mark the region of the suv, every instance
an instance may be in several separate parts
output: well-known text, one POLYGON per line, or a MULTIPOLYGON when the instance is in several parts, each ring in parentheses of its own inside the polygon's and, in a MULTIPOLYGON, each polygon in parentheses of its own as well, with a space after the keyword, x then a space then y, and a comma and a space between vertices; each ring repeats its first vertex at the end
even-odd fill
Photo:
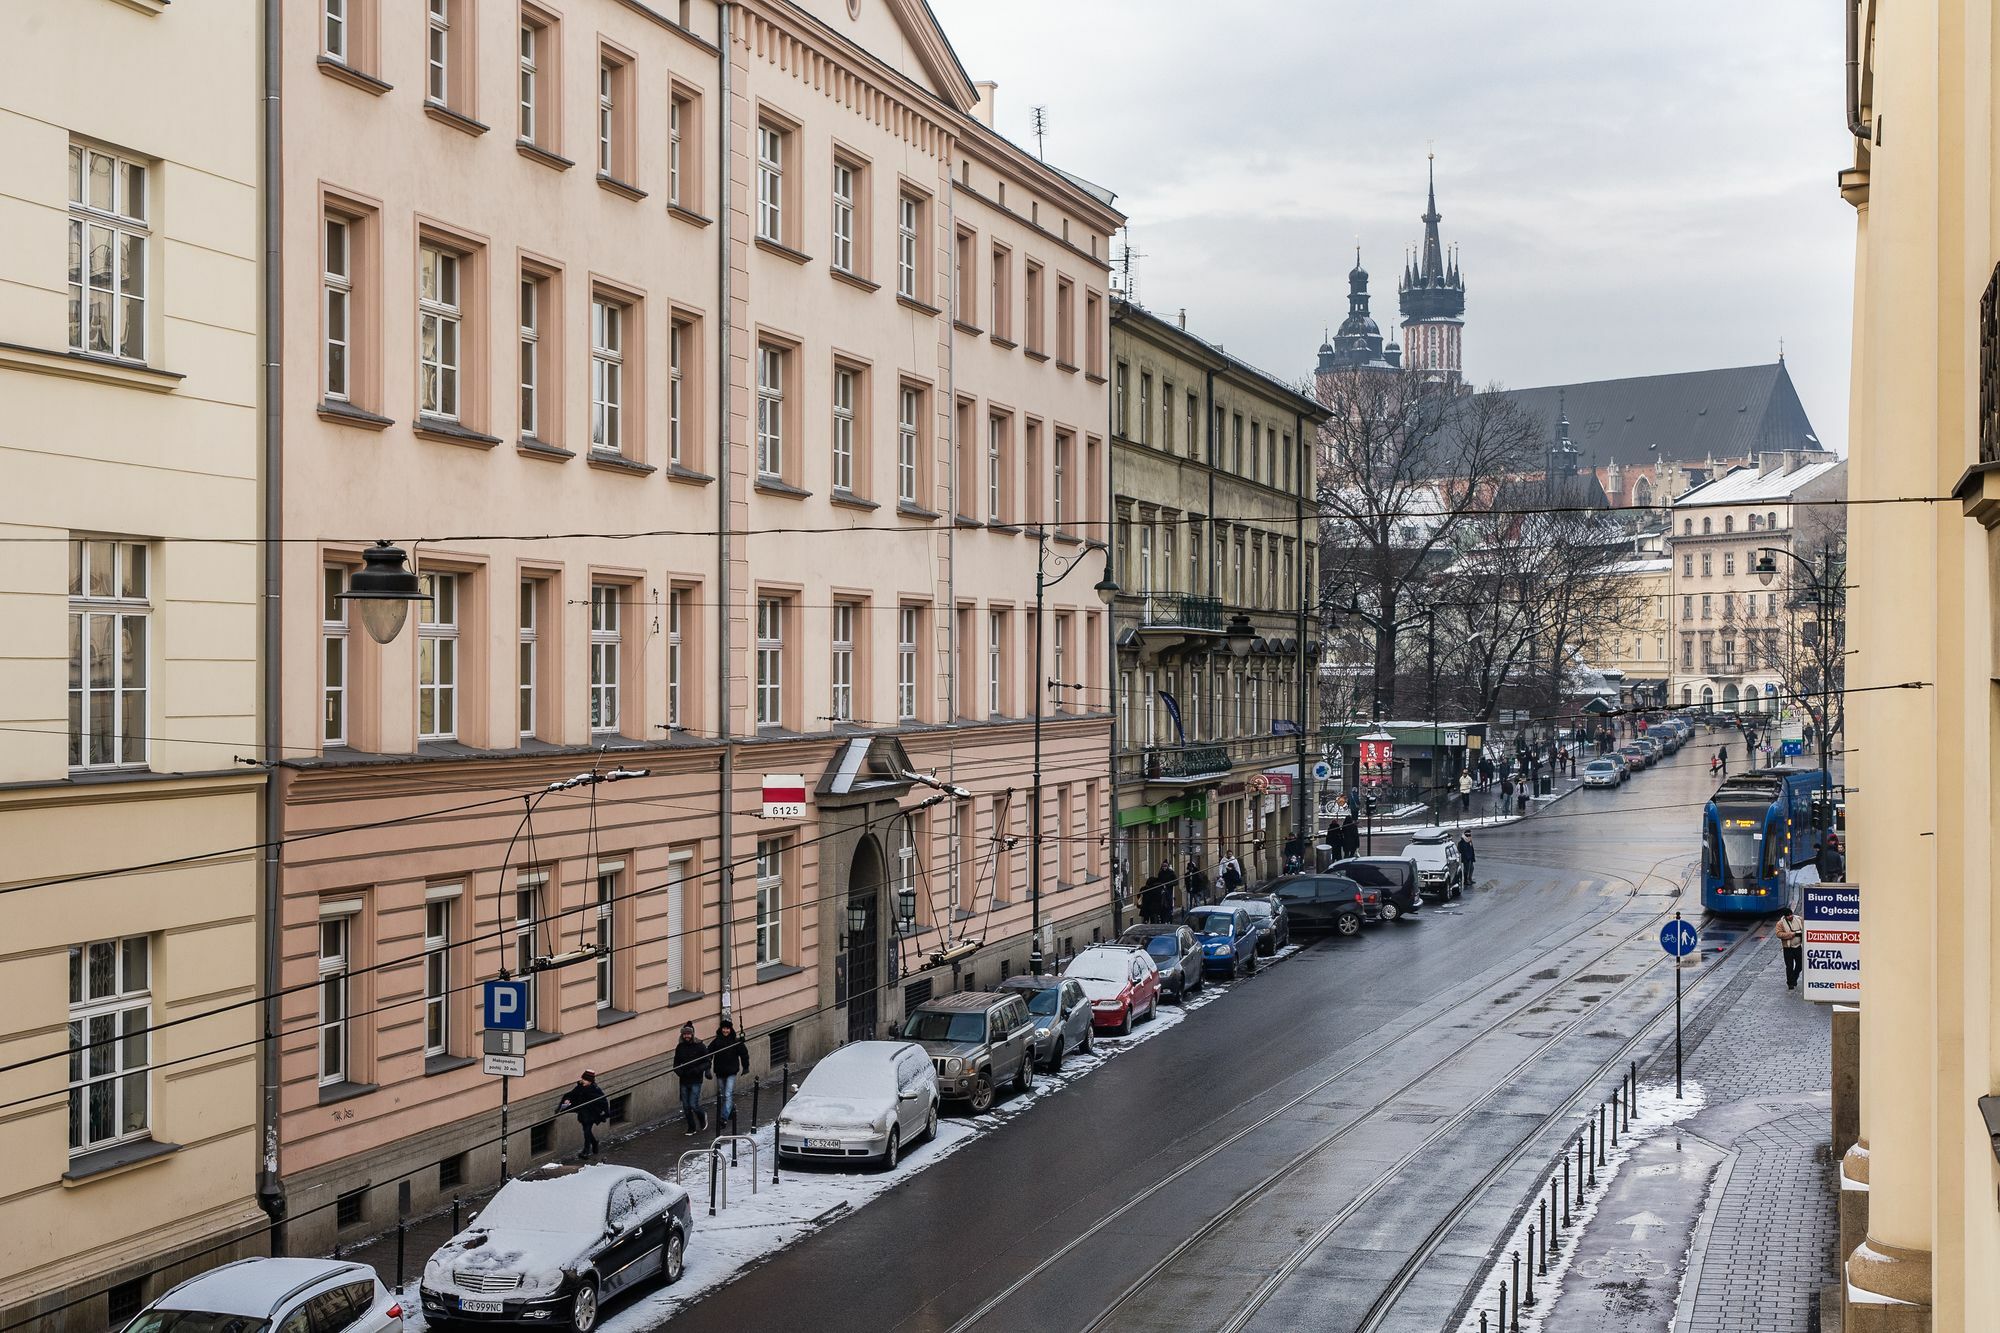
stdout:
POLYGON ((1380 919, 1380 895, 1373 890, 1365 889, 1346 876, 1328 873, 1284 876, 1269 885, 1269 892, 1284 903, 1288 919, 1301 931, 1328 930, 1342 936, 1358 936, 1365 921, 1380 919))
POLYGON ((1334 863, 1326 873, 1348 877, 1362 887, 1377 892, 1381 897, 1380 918, 1390 922, 1417 915, 1421 905, 1417 863, 1406 857, 1374 856, 1350 858, 1334 863))
POLYGON ((274 1333, 401 1333, 404 1311, 398 1299, 383 1287, 372 1268, 355 1262, 302 1258, 248 1258, 217 1267, 176 1285, 124 1326, 124 1333, 165 1333, 177 1329, 259 1329, 274 1333))
POLYGON ((1010 1081, 1023 1093, 1033 1089, 1035 1072, 1032 1058, 1035 1030, 1024 996, 1017 993, 966 992, 929 1000, 909 1012, 901 1036, 922 1046, 935 1065, 940 1098, 962 1101, 976 1115, 992 1107, 996 1088, 1010 1081))
POLYGON ((1455 836, 1443 827, 1433 826, 1416 831, 1404 849, 1403 855, 1417 864, 1420 892, 1437 896, 1442 901, 1461 896, 1465 878, 1463 865, 1457 849, 1455 836))

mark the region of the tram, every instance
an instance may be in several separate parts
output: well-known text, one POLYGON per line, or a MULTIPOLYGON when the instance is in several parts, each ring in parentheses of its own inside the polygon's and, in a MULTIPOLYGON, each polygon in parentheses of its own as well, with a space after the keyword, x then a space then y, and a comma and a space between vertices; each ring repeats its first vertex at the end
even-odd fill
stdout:
POLYGON ((1816 769, 1774 767, 1758 769, 1725 779, 1707 804, 1703 816, 1702 903, 1707 910, 1718 913, 1765 914, 1779 912, 1789 901, 1789 869, 1811 863, 1819 852, 1824 825, 1833 807, 1825 776, 1816 769))

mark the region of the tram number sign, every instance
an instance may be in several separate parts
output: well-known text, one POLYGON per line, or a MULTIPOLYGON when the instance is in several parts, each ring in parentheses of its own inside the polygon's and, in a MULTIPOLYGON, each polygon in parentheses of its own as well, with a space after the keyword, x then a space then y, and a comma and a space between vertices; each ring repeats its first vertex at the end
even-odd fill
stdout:
POLYGON ((805 816, 806 786, 802 775, 766 774, 762 782, 763 817, 767 819, 797 819, 805 816))
POLYGON ((1692 923, 1677 919, 1662 926, 1659 937, 1662 949, 1669 955, 1677 959, 1684 958, 1695 952, 1699 942, 1699 933, 1692 923))

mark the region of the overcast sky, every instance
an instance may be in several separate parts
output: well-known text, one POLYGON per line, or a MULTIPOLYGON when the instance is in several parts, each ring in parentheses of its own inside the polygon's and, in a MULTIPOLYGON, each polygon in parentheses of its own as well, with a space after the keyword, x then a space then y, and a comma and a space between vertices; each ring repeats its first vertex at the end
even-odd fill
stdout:
POLYGON ((1187 307, 1190 328, 1287 380, 1308 372, 1327 325, 1340 322, 1357 237, 1382 325, 1396 320, 1395 280, 1406 248, 1420 239, 1426 152, 1435 147, 1443 239, 1458 245, 1467 287, 1465 370, 1474 380, 1516 387, 1774 361, 1782 337, 1788 365, 1821 440, 1844 451, 1854 214, 1836 193, 1835 174, 1851 158, 1843 122, 1841 6, 1822 0, 1699 0, 1669 7, 1591 0, 1236 0, 930 0, 972 78, 997 80, 998 128, 1032 148, 1031 107, 1048 107, 1048 160, 1112 189, 1130 220, 1139 300, 1161 314, 1187 307))

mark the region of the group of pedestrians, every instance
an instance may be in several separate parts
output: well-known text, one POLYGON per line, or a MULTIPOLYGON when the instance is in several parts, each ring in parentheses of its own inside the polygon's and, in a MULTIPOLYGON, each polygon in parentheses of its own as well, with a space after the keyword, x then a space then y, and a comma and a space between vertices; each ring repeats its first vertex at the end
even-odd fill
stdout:
POLYGON ((1169 923, 1176 914, 1176 889, 1184 890, 1186 908, 1208 904, 1214 895, 1224 895, 1244 888, 1245 879, 1241 864, 1232 852, 1224 852, 1212 881, 1197 855, 1189 857, 1183 872, 1178 876, 1169 863, 1161 863, 1142 886, 1139 895, 1141 919, 1148 923, 1169 923))
MULTIPOLYGON (((689 1134, 706 1132, 710 1123, 702 1104, 704 1084, 712 1074, 720 1095, 719 1116, 722 1124, 734 1126, 734 1089, 737 1078, 748 1070, 750 1061, 747 1044, 727 1017, 720 1020, 716 1035, 707 1043, 698 1038, 693 1022, 683 1023, 675 1049, 673 1071, 679 1079, 681 1108, 689 1134)), ((584 1069, 575 1085, 557 1102, 556 1111, 574 1113, 584 1141, 579 1160, 596 1156, 600 1150, 595 1128, 609 1118, 609 1102, 592 1069, 584 1069)))

